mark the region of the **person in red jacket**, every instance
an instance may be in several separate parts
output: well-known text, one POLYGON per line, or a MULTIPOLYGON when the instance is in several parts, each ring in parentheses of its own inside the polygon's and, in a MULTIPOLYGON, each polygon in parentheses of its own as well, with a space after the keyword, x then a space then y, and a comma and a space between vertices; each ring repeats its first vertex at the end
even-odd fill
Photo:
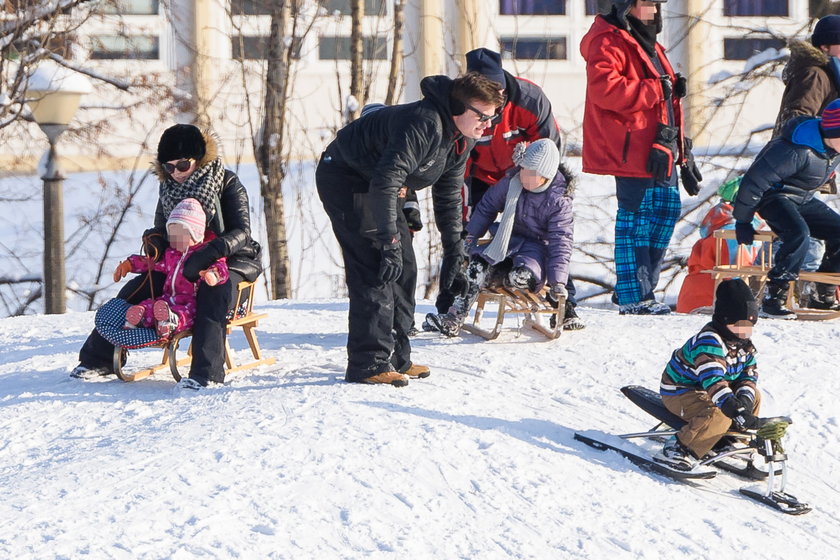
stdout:
POLYGON ((583 172, 615 176, 618 207, 615 231, 615 261, 617 281, 613 301, 617 303, 621 314, 668 314, 671 308, 653 298, 663 259, 680 212, 680 199, 677 185, 676 166, 680 166, 683 186, 689 195, 697 195, 702 178, 690 154, 690 141, 684 137, 681 99, 686 93, 686 80, 674 71, 656 37, 661 30, 660 1, 638 0, 614 0, 611 13, 597 16, 591 28, 582 40, 580 48, 587 65, 587 84, 583 131, 583 172))
MULTIPOLYGON (((526 79, 514 76, 502 68, 501 53, 485 48, 478 48, 465 54, 467 71, 480 73, 501 86, 505 101, 490 126, 476 143, 467 162, 465 181, 468 190, 466 198, 467 212, 475 208, 488 189, 497 184, 514 165, 512 157, 515 146, 522 141, 531 142, 544 138, 550 139, 563 154, 561 131, 554 117, 550 100, 538 85, 526 79)), ((585 328, 585 324, 576 313, 575 285, 570 274, 565 287, 568 293, 563 330, 577 330, 585 328)), ((456 294, 451 290, 441 289, 436 302, 438 313, 446 313, 453 303, 456 294)), ((567 183, 571 183, 571 174, 560 164, 567 183)), ((424 330, 436 330, 433 324, 426 320, 423 326, 424 330)))

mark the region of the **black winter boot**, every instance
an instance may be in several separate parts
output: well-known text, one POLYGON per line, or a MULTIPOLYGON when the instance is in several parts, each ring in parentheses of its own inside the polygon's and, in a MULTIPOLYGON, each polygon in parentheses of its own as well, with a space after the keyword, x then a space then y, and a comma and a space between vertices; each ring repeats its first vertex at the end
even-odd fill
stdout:
POLYGON ((836 296, 836 286, 831 284, 816 283, 815 291, 810 296, 810 301, 808 305, 808 308, 828 310, 836 310, 840 309, 836 296))
POLYGON ((760 312, 760 316, 768 318, 788 319, 786 320, 796 319, 796 314, 787 307, 786 304, 789 287, 789 282, 782 283, 768 282, 765 295, 760 312))

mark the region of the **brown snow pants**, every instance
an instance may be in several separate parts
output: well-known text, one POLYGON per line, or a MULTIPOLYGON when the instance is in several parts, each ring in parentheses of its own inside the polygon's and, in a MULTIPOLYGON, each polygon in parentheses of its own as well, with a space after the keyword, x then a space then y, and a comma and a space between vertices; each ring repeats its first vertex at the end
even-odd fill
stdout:
MULTIPOLYGON (((695 457, 699 459, 706 455, 725 433, 730 429, 732 422, 712 401, 707 392, 703 391, 691 391, 674 396, 663 395, 663 403, 670 412, 679 416, 688 422, 677 434, 679 441, 692 452, 695 457)), ((752 413, 757 415, 760 408, 761 396, 756 389, 756 400, 752 413)))

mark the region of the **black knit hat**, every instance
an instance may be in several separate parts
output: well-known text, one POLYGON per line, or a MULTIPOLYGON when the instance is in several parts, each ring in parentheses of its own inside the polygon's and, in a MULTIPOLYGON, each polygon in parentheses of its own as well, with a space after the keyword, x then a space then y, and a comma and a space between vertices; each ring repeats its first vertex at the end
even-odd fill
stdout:
POLYGON ((500 53, 484 48, 479 48, 466 53, 467 70, 471 72, 477 72, 483 75, 487 78, 500 84, 501 88, 506 88, 506 81, 504 72, 502 68, 501 57, 500 53))
POLYGON ((716 323, 723 325, 733 324, 743 320, 747 320, 755 324, 758 317, 758 305, 750 288, 740 278, 734 278, 720 283, 716 291, 716 295, 713 318, 716 323))
POLYGON ((183 124, 177 124, 165 130, 160 139, 158 147, 157 158, 158 162, 165 162, 185 158, 192 158, 196 160, 201 160, 204 156, 206 152, 206 144, 200 129, 193 125, 183 124))
POLYGON ((840 44, 840 15, 833 14, 822 17, 817 23, 814 29, 811 39, 812 44, 816 47, 824 45, 831 45, 840 44))

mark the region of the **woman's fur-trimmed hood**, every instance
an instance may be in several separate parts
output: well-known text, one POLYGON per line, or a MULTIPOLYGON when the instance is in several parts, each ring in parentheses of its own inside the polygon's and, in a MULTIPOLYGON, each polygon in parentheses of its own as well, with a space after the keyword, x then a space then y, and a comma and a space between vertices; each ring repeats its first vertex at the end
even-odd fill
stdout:
POLYGON ((829 62, 829 58, 823 51, 818 48, 813 46, 809 41, 794 40, 789 43, 788 47, 790 50, 790 58, 783 72, 782 77, 784 83, 787 84, 791 77, 803 69, 812 66, 825 67, 829 62))
MULTIPOLYGON (((197 163, 196 169, 203 167, 213 161, 220 156, 219 143, 218 136, 209 129, 203 129, 201 132, 205 145, 205 154, 197 163)), ((154 160, 152 163, 153 171, 160 182, 164 182, 169 178, 169 174, 165 172, 160 161, 154 160)))

